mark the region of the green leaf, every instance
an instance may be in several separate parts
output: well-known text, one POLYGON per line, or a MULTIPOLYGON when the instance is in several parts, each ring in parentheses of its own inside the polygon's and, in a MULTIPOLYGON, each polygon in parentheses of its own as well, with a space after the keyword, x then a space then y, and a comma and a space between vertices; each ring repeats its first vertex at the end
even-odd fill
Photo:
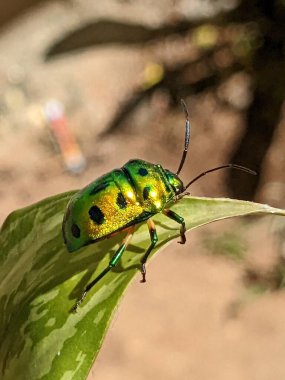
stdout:
MULTIPOLYGON (((85 379, 99 350, 117 304, 128 284, 138 271, 140 258, 149 244, 149 234, 145 224, 139 226, 128 249, 117 267, 103 278, 88 295, 76 314, 69 312, 88 281, 107 265, 110 258, 124 234, 119 234, 114 237, 89 246, 72 254, 68 253, 63 243, 61 225, 64 211, 69 198, 75 192, 69 192, 52 197, 26 208, 12 213, 5 222, 0 233, 0 352, 1 378, 5 380, 20 380, 49 379, 56 380, 85 379)), ((218 220, 230 217, 251 214, 268 214, 285 215, 285 211, 260 204, 234 200, 185 197, 171 208, 186 219, 187 230, 218 220)), ((156 223, 159 241, 155 251, 159 250, 167 243, 179 236, 179 225, 159 213, 154 219, 156 223)))

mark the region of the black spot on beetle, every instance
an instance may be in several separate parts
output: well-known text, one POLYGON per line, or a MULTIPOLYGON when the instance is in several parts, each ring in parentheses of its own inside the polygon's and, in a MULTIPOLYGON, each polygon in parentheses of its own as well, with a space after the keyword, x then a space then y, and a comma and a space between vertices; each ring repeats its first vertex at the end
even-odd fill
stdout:
POLYGON ((80 229, 77 224, 72 224, 71 228, 71 232, 72 234, 75 238, 79 238, 80 236, 80 229))
POLYGON ((147 186, 143 189, 143 196, 144 200, 147 200, 149 197, 150 188, 151 187, 147 186))
POLYGON ((89 194, 89 195, 93 195, 97 194, 97 193, 102 191, 108 187, 109 185, 109 183, 102 183, 98 185, 97 185, 93 188, 89 194))
POLYGON ((95 223, 100 225, 104 223, 104 215, 100 208, 98 206, 94 205, 89 210, 89 215, 90 217, 95 223))
POLYGON ((126 208, 127 204, 127 202, 122 193, 120 191, 117 196, 117 198, 116 202, 118 206, 122 209, 126 208))
POLYGON ((140 176, 144 176, 148 175, 148 170, 142 167, 140 169, 139 167, 138 173, 140 176))

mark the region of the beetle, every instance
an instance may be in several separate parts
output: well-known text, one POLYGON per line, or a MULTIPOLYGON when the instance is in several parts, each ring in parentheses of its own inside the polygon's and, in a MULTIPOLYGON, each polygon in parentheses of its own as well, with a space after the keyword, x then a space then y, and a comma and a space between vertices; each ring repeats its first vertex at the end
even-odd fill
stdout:
POLYGON ((122 168, 113 170, 97 179, 78 192, 70 199, 63 219, 62 230, 65 244, 69 252, 75 251, 82 247, 110 237, 120 231, 127 231, 126 236, 106 267, 92 282, 87 285, 83 293, 74 306, 74 312, 82 302, 89 291, 101 279, 117 264, 130 241, 137 224, 147 221, 151 242, 141 260, 142 283, 146 281, 146 263, 149 256, 158 241, 158 237, 152 216, 156 214, 161 213, 180 224, 180 244, 186 244, 186 228, 184 218, 170 209, 169 206, 190 193, 186 192, 190 185, 206 174, 221 169, 228 168, 241 170, 251 174, 257 174, 253 171, 237 164, 227 164, 205 171, 193 179, 185 186, 179 176, 184 164, 187 155, 190 138, 190 128, 189 115, 185 101, 181 101, 186 116, 184 148, 178 169, 176 174, 164 168, 159 164, 154 164, 138 159, 133 159, 127 162, 122 168))

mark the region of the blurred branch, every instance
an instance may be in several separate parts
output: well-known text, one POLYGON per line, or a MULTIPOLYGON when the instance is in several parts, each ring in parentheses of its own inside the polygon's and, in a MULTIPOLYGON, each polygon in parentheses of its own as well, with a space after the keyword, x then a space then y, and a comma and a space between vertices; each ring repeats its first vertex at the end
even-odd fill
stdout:
POLYGON ((201 22, 191 22, 186 20, 182 20, 177 23, 163 25, 162 27, 154 28, 138 24, 134 24, 107 19, 103 19, 85 25, 72 31, 52 45, 46 52, 46 59, 48 60, 54 58, 59 55, 73 52, 81 49, 111 44, 128 45, 140 45, 165 37, 175 34, 183 35, 189 31, 189 29, 201 24, 201 22))
MULTIPOLYGON (((258 37, 259 45, 253 53, 250 65, 245 68, 251 76, 254 84, 253 101, 247 112, 246 119, 247 127, 245 133, 232 156, 232 162, 237 162, 248 166, 260 173, 265 155, 271 143, 274 132, 281 115, 281 107, 283 103, 285 95, 285 67, 284 63, 285 55, 285 4, 275 0, 271 2, 261 1, 256 0, 250 3, 244 0, 236 10, 230 15, 230 19, 251 20, 258 25, 260 36, 258 37)), ((258 185, 259 179, 259 175, 252 178, 248 178, 246 182, 242 182, 241 177, 238 173, 234 176, 229 172, 230 183, 234 196, 243 199, 252 199, 258 185)))
POLYGON ((143 100, 150 98, 155 91, 159 90, 166 91, 170 95, 171 103, 176 106, 176 105, 180 105, 180 99, 191 95, 198 94, 210 89, 214 89, 235 73, 243 69, 243 65, 238 62, 236 62, 227 69, 221 69, 216 66, 213 61, 213 56, 220 50, 224 49, 227 45, 225 44, 216 49, 204 52, 199 58, 191 62, 187 61, 178 64, 173 68, 164 67, 164 74, 160 81, 151 86, 146 89, 142 88, 131 94, 123 101, 118 112, 102 135, 106 135, 119 130, 127 118, 143 100), (203 77, 198 79, 193 76, 189 77, 189 73, 197 71, 194 69, 206 60, 207 64, 207 72, 203 77))

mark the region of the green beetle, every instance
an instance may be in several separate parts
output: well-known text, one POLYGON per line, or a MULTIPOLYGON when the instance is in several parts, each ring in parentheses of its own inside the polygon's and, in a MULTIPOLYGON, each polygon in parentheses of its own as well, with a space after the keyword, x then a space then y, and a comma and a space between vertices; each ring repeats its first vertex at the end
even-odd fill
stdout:
POLYGON ((75 312, 90 289, 107 273, 118 263, 130 240, 137 224, 146 221, 149 229, 151 243, 141 260, 142 283, 146 281, 146 269, 145 264, 158 239, 154 222, 151 217, 160 212, 180 224, 180 239, 179 243, 184 244, 186 240, 185 234, 186 230, 184 219, 167 207, 185 196, 187 188, 198 179, 210 172, 225 168, 230 168, 242 170, 254 175, 253 171, 239 165, 229 164, 214 168, 202 173, 193 179, 185 186, 178 176, 184 164, 188 149, 190 137, 190 126, 188 112, 185 102, 181 100, 184 109, 186 118, 184 149, 177 173, 173 173, 159 165, 136 159, 128 161, 122 168, 114 170, 100 177, 77 193, 70 199, 64 216, 62 228, 64 241, 69 252, 73 252, 84 246, 109 237, 122 230, 127 231, 127 235, 107 266, 86 288, 74 307, 75 312))

